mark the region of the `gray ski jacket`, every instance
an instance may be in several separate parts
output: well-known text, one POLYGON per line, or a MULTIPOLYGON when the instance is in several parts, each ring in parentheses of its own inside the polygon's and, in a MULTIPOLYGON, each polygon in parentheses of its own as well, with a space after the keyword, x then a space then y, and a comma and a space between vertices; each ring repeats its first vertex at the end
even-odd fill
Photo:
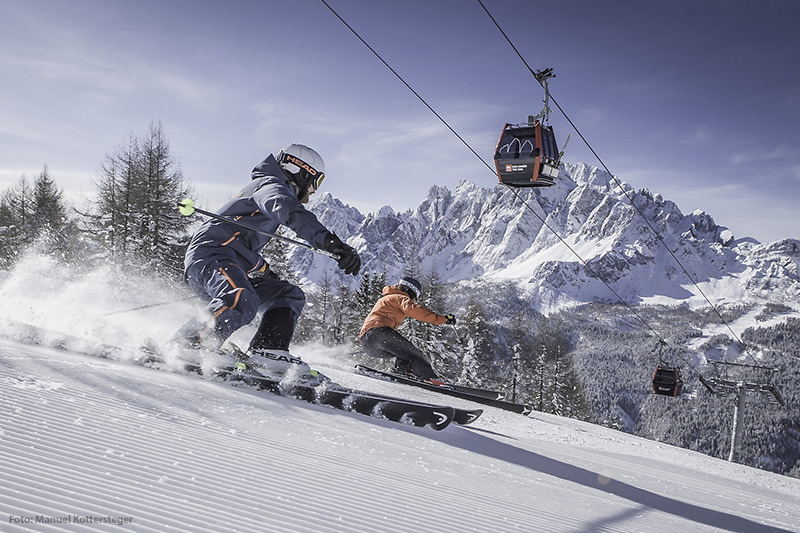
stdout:
MULTIPOLYGON (((274 155, 270 155, 252 170, 252 181, 218 211, 220 215, 241 221, 269 233, 275 233, 280 225, 288 226, 300 237, 315 247, 323 248, 325 236, 330 233, 318 220, 314 214, 307 210, 298 199, 295 189, 280 167, 274 155)), ((212 219, 205 222, 194 235, 186 251, 184 266, 186 270, 196 263, 229 258, 247 273, 266 270, 267 266, 259 252, 271 238, 242 227, 222 221, 212 219)))

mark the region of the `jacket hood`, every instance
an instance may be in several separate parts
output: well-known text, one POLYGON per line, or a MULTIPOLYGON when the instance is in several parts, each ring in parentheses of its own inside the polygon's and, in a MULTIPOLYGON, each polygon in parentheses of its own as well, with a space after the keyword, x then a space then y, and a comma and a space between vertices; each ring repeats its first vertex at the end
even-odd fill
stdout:
POLYGON ((268 176, 273 176, 285 180, 288 184, 288 177, 280 166, 273 154, 270 154, 252 170, 250 178, 254 180, 268 176))

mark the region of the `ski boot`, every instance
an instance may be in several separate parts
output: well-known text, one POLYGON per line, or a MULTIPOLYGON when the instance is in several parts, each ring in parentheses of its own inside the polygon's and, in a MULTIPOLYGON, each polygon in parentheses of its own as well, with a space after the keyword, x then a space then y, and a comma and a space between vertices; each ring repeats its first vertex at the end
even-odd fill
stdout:
POLYGON ((396 358, 394 367, 389 371, 402 376, 408 378, 423 382, 428 382, 437 385, 444 385, 447 383, 440 379, 431 366, 426 362, 409 360, 396 358))
POLYGON ((411 362, 409 360, 401 359, 397 358, 394 365, 390 371, 392 373, 414 377, 413 375, 411 362))
POLYGON ((287 350, 269 349, 250 349, 247 353, 246 365, 256 370, 268 378, 281 382, 296 382, 305 385, 317 386, 331 380, 317 371, 312 369, 298 357, 291 354, 287 350))

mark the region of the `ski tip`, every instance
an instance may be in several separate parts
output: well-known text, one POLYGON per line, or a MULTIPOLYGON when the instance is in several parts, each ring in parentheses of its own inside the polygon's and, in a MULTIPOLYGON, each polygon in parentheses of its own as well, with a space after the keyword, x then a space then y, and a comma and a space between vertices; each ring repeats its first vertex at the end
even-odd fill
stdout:
POLYGON ((444 407, 440 409, 436 409, 433 413, 435 420, 427 425, 426 426, 434 430, 440 431, 447 427, 453 420, 455 416, 455 409, 451 407, 444 407))
POLYGON ((457 410, 453 421, 460 425, 467 425, 472 423, 476 420, 485 412, 481 409, 476 409, 474 410, 457 410))

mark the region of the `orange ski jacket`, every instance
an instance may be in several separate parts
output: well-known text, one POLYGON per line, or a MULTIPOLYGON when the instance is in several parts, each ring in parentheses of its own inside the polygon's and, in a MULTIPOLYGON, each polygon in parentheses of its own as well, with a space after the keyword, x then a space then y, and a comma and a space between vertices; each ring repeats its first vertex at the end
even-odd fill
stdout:
POLYGON ((427 308, 414 302, 405 291, 395 286, 387 286, 382 289, 383 296, 378 300, 365 320, 360 333, 360 337, 370 329, 378 327, 390 327, 396 330, 406 316, 422 321, 438 325, 446 324, 446 317, 438 314, 427 308))

